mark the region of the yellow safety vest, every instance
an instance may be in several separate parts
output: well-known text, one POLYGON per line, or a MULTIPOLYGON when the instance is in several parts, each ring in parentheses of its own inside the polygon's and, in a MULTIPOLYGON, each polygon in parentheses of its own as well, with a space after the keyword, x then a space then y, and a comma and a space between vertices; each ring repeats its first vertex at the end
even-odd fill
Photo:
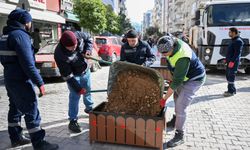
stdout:
MULTIPOLYGON (((192 50, 187 44, 182 41, 178 39, 177 41, 179 45, 180 43, 180 47, 178 51, 179 52, 177 52, 172 56, 171 57, 169 56, 166 57, 170 64, 172 68, 175 68, 176 63, 180 58, 184 58, 185 57, 190 58, 191 61, 192 55, 192 50)), ((189 78, 187 77, 185 77, 184 80, 185 81, 189 80, 189 78)))

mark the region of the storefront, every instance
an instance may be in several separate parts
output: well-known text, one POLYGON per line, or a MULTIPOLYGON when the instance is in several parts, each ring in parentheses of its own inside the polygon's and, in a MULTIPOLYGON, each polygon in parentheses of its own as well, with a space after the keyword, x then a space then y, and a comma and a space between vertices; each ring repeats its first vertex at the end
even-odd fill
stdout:
POLYGON ((73 4, 72 0, 61 0, 61 11, 63 12, 64 16, 64 17, 66 20, 65 24, 62 24, 62 32, 66 30, 71 30, 75 29, 77 30, 81 30, 81 27, 79 25, 79 19, 73 12, 73 4))
MULTIPOLYGON (((33 32, 34 28, 39 28, 42 39, 42 44, 46 43, 46 41, 53 40, 58 40, 58 39, 61 35, 61 24, 65 24, 65 19, 56 12, 54 11, 50 11, 46 10, 47 6, 46 5, 46 0, 35 1, 33 0, 26 0, 24 4, 22 5, 21 3, 21 6, 26 6, 29 5, 28 8, 33 19, 32 25, 32 30, 33 32)), ((0 0, 0 34, 2 34, 2 30, 3 28, 6 24, 8 14, 13 10, 17 8, 20 4, 18 0, 10 0, 2 1, 0 0)), ((59 11, 59 7, 58 5, 58 9, 59 11)))
POLYGON ((81 30, 81 27, 79 25, 79 20, 76 15, 71 12, 69 12, 65 11, 64 14, 65 20, 66 18, 66 23, 64 24, 62 24, 62 32, 64 32, 66 30, 72 30, 76 29, 77 30, 81 30))

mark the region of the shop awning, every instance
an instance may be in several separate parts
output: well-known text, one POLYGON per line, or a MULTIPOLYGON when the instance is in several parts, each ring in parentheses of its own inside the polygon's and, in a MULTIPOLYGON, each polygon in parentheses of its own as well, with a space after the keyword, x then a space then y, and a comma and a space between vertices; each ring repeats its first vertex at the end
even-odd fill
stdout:
MULTIPOLYGON (((51 22, 58 23, 63 23, 64 25, 65 21, 65 18, 59 15, 54 12, 51 12, 40 10, 31 9, 30 12, 31 15, 33 19, 38 20, 51 22)), ((9 15, 12 10, 16 9, 16 5, 14 5, 3 3, 0 2, 0 14, 4 14, 9 15)))
POLYGON ((30 12, 32 16, 33 19, 45 21, 51 22, 60 23, 64 24, 65 22, 65 18, 55 13, 42 11, 37 10, 33 9, 31 9, 30 12))
POLYGON ((17 7, 14 5, 12 5, 0 2, 0 13, 3 14, 8 15, 11 11, 15 9, 17 7))
POLYGON ((66 12, 64 13, 65 15, 66 20, 77 22, 79 22, 79 18, 77 17, 78 16, 70 12, 66 12))

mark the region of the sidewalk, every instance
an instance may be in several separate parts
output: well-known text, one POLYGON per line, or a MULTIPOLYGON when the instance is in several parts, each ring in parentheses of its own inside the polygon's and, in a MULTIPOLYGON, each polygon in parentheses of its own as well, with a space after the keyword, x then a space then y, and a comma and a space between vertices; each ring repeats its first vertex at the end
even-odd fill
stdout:
MULTIPOLYGON (((225 90, 227 86, 226 82, 222 82, 219 80, 216 82, 211 82, 202 87, 197 94, 197 96, 188 110, 188 115, 185 138, 186 143, 173 149, 177 150, 182 149, 198 150, 230 149, 245 150, 250 149, 250 79, 245 80, 238 80, 237 83, 238 92, 236 96, 227 98, 223 98, 222 94, 225 90)), ((68 95, 66 84, 61 82, 57 83, 50 83, 46 84, 47 95, 39 99, 39 107, 42 118, 42 127, 47 131, 46 140, 59 144, 61 150, 129 150, 144 150, 145 148, 102 143, 97 143, 89 144, 88 116, 83 111, 84 108, 82 102, 80 105, 80 125, 83 129, 82 133, 78 134, 71 134, 68 130, 67 110, 68 100, 68 95)), ((6 96, 6 92, 3 85, 0 85, 0 150, 10 149, 10 143, 7 130, 7 123, 8 101, 6 96)), ((108 67, 104 67, 92 75, 92 84, 93 90, 100 89, 105 89, 107 85, 108 67)), ((107 99, 105 93, 94 93, 93 98, 96 105, 107 99)), ((173 111, 173 103, 171 100, 168 104, 168 120, 172 115, 173 111)), ((173 137, 174 132, 169 130, 163 139, 166 141, 173 137)), ((25 147, 13 148, 16 149, 32 150, 31 145, 26 145, 25 147)), ((212 75, 208 75, 208 80, 214 76, 212 75)), ((221 81, 225 76, 220 75, 221 81)))

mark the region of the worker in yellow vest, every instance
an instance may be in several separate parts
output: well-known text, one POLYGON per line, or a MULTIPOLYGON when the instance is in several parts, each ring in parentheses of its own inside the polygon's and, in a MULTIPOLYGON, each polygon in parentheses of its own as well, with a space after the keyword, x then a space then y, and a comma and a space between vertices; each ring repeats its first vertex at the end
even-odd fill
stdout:
POLYGON ((174 147, 184 143, 184 126, 186 119, 186 109, 191 103, 195 95, 198 90, 204 83, 206 75, 204 66, 202 64, 188 44, 179 39, 174 37, 170 34, 166 34, 168 35, 162 37, 158 40, 157 45, 158 50, 163 56, 167 58, 168 68, 173 74, 173 80, 170 85, 166 93, 161 100, 160 103, 162 107, 165 107, 166 101, 172 96, 175 91, 178 97, 174 100, 175 102, 175 111, 176 117, 174 125, 176 130, 174 138, 167 142, 167 147, 174 147))

